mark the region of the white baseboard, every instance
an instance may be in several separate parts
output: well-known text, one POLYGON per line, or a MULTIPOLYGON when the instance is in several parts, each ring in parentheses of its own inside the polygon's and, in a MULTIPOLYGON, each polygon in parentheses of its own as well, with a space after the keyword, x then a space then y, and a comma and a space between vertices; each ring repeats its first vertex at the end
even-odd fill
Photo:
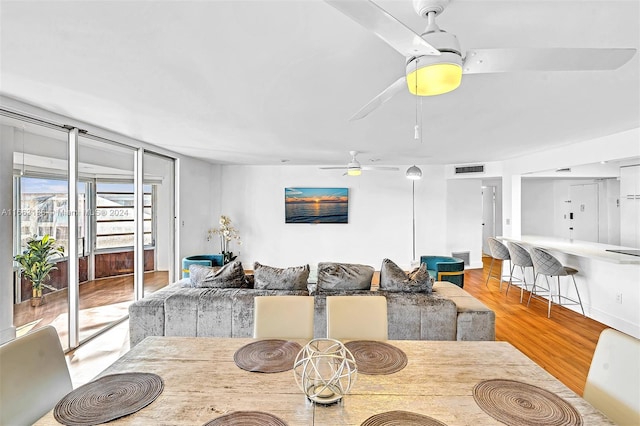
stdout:
POLYGON ((589 317, 593 319, 634 337, 640 339, 640 325, 636 324, 599 310, 590 308, 590 306, 588 310, 585 305, 585 311, 589 313, 589 317))
POLYGON ((471 262, 470 265, 465 266, 465 269, 481 269, 483 268, 483 264, 482 261, 477 261, 479 262, 471 262))

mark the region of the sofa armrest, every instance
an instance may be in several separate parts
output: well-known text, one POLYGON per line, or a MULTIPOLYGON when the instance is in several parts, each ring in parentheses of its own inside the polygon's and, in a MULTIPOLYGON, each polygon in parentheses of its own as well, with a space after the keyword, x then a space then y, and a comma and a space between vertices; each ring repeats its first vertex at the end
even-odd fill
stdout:
POLYGON ((460 341, 466 340, 473 341, 491 341, 495 340, 495 313, 485 305, 466 291, 456 285, 449 282, 442 281, 433 283, 433 292, 454 302, 456 306, 457 314, 457 328, 456 339, 460 341))
POLYGON ((129 329, 130 347, 132 348, 148 336, 165 336, 165 299, 174 294, 183 290, 182 286, 188 284, 188 280, 182 280, 169 285, 133 303, 129 307, 129 329))

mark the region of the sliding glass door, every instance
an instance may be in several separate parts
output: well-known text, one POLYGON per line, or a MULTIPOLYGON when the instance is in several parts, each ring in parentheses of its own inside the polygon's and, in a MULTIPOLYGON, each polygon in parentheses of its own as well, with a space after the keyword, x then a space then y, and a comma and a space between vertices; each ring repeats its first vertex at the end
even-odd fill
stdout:
POLYGON ((84 341, 102 330, 124 319, 128 314, 128 307, 134 300, 134 276, 135 272, 134 251, 135 224, 136 218, 134 207, 135 188, 133 184, 135 150, 128 147, 86 137, 81 135, 79 139, 78 154, 78 174, 89 182, 89 195, 84 212, 79 207, 80 214, 89 224, 90 233, 83 248, 87 261, 87 274, 78 276, 79 286, 78 337, 80 342, 84 341))
MULTIPOLYGON (((57 129, 2 116, 0 124, 3 128, 3 134, 12 136, 12 140, 3 140, 2 143, 13 143, 13 189, 14 255, 27 253, 30 249, 28 241, 49 238, 55 239, 55 247, 61 247, 63 252, 52 256, 54 267, 42 284, 42 292, 35 291, 32 281, 28 278, 28 274, 20 273, 20 265, 16 262, 14 266, 13 300, 14 324, 18 336, 25 334, 32 330, 50 324, 55 326, 60 336, 63 347, 68 348, 69 315, 68 294, 68 263, 69 235, 67 215, 68 211, 68 191, 67 146, 68 132, 61 128, 57 129)), ((84 184, 79 181, 79 189, 84 184)))
POLYGON ((174 269, 175 237, 174 178, 174 160, 165 156, 145 151, 143 159, 143 165, 145 180, 145 188, 152 188, 148 194, 145 189, 145 226, 149 226, 151 231, 153 252, 148 254, 145 249, 145 260, 149 255, 149 261, 153 263, 153 268, 145 267, 144 284, 144 292, 145 296, 165 286, 174 281, 176 275, 174 269), (146 207, 147 203, 153 205, 152 210, 146 207))
POLYGON ((11 143, 13 148, 13 216, 14 254, 24 253, 31 239, 55 238, 63 253, 55 258, 55 266, 45 284, 42 299, 32 292, 31 284, 16 262, 14 268, 13 298, 14 324, 19 335, 50 324, 56 327, 64 349, 71 349, 126 318, 129 305, 135 300, 172 282, 175 276, 175 260, 174 159, 74 129, 3 111, 0 120, 4 143, 11 143))

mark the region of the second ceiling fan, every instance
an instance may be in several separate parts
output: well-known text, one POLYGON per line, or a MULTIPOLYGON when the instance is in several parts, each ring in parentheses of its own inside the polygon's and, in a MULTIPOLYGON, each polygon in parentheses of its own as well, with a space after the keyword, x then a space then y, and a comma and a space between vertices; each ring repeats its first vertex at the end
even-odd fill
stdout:
POLYGON ((351 161, 345 166, 336 166, 320 167, 320 169, 346 170, 345 174, 351 176, 360 176, 363 170, 372 170, 393 171, 397 171, 400 169, 396 167, 382 166, 362 166, 356 158, 358 151, 348 151, 351 156, 351 161))
POLYGON ((438 27, 435 21, 436 16, 443 12, 450 0, 413 0, 414 11, 427 20, 427 28, 423 34, 417 34, 375 3, 368 0, 324 0, 329 4, 375 34, 406 58, 406 73, 379 94, 351 117, 351 121, 363 118, 401 91, 408 89, 410 93, 420 96, 429 96, 447 93, 457 88, 460 84, 463 74, 493 73, 527 71, 580 71, 611 70, 616 69, 631 59, 636 52, 636 48, 512 48, 470 49, 464 54, 455 35, 445 32, 438 27))

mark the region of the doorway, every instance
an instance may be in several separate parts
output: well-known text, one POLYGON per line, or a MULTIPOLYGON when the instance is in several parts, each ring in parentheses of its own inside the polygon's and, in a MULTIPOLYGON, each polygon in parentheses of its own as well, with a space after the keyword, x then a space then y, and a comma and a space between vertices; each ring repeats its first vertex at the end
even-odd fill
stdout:
POLYGON ((490 254, 488 243, 488 237, 496 237, 496 186, 482 186, 482 248, 483 253, 490 254))

